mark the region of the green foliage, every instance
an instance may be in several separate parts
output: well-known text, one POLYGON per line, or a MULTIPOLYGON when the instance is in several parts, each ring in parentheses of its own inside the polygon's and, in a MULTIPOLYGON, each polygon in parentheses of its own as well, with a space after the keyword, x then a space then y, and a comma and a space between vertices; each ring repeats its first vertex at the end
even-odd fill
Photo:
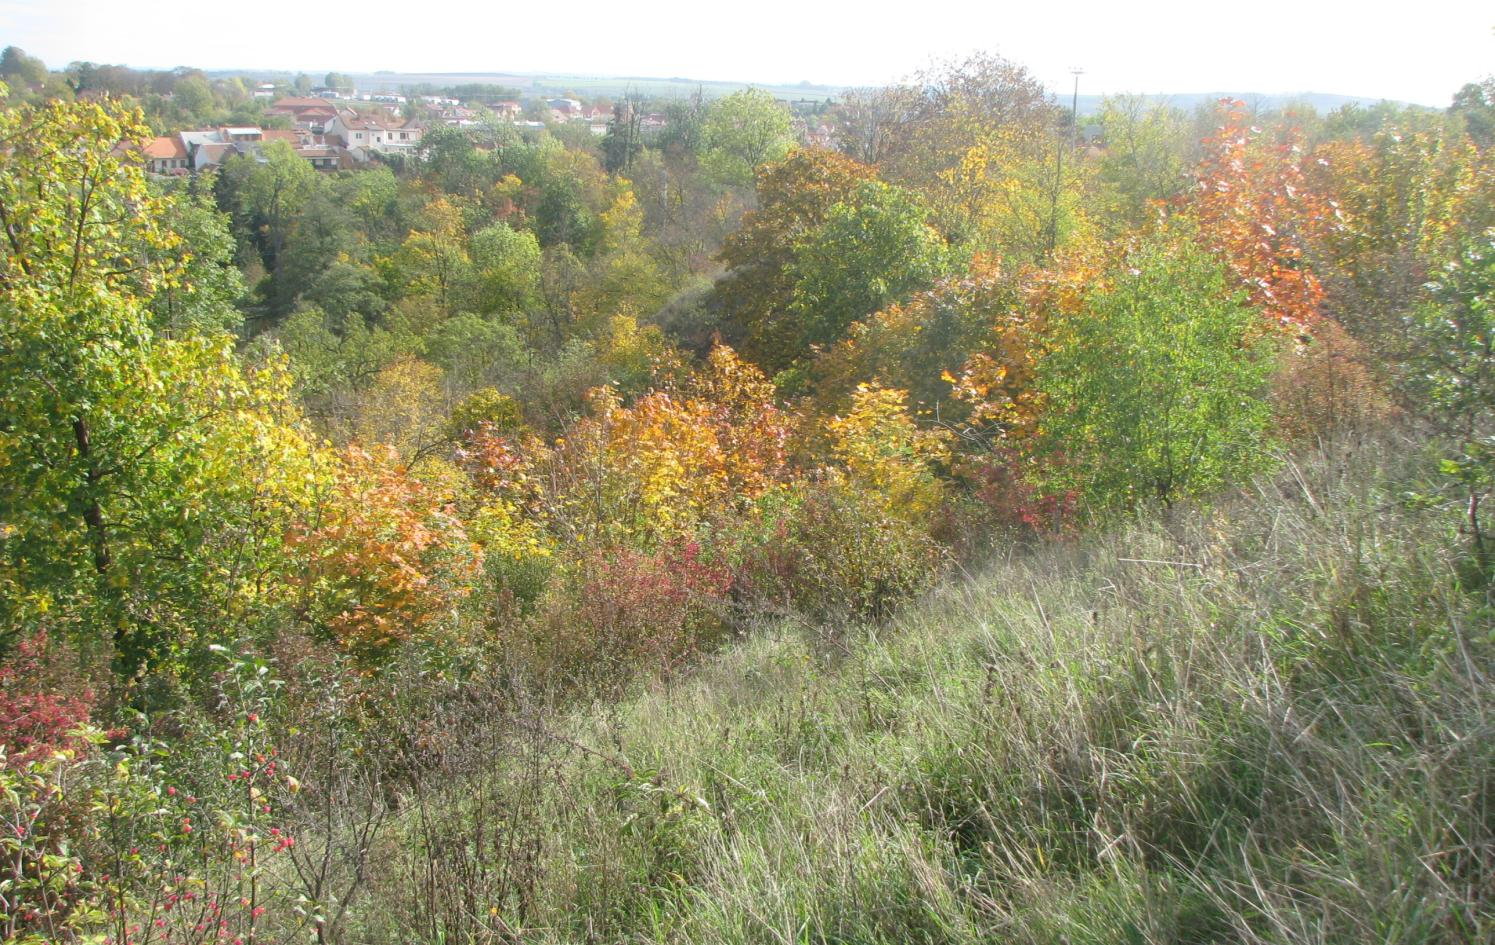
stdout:
POLYGON ((280 529, 312 460, 309 449, 286 420, 293 415, 282 373, 273 366, 251 375, 240 370, 226 338, 183 333, 173 338, 154 333, 148 298, 135 294, 175 282, 178 238, 162 228, 171 206, 148 192, 138 170, 113 156, 114 142, 138 136, 137 117, 90 104, 54 105, 0 114, 0 138, 14 143, 4 154, 0 209, 12 237, 0 251, 0 277, 6 285, 0 327, 0 517, 6 583, 25 590, 5 601, 6 622, 61 616, 89 644, 108 643, 127 672, 219 626, 270 591, 262 578, 277 556, 280 529), (221 556, 239 556, 241 567, 224 569, 221 556))
POLYGON ((1453 451, 1442 461, 1442 472, 1460 485, 1467 512, 1466 525, 1481 572, 1488 572, 1491 561, 1482 502, 1495 487, 1495 229, 1463 243, 1427 286, 1428 299, 1414 310, 1409 321, 1413 349, 1406 384, 1431 419, 1449 438, 1453 451))
POLYGON ((729 270, 713 290, 718 302, 744 328, 746 353, 767 370, 776 372, 789 365, 800 352, 795 344, 801 329, 789 310, 794 300, 795 281, 793 267, 797 246, 824 223, 832 208, 849 201, 861 184, 875 177, 874 169, 823 149, 802 149, 781 162, 765 167, 757 179, 758 208, 744 216, 740 227, 724 240, 720 257, 729 270))
POLYGON ((369 302, 357 298, 361 287, 347 269, 361 252, 352 214, 343 209, 336 196, 320 186, 308 195, 303 205, 293 211, 294 219, 286 224, 283 248, 279 251, 268 291, 269 300, 278 313, 288 312, 300 299, 305 298, 338 313, 370 308, 369 302), (346 299, 339 298, 345 291, 354 297, 346 299))
POLYGON ((848 200, 832 207, 821 224, 796 243, 790 272, 795 284, 790 309, 803 327, 791 350, 802 353, 814 345, 827 345, 839 340, 850 323, 929 286, 952 266, 952 255, 943 238, 926 223, 927 212, 912 194, 875 180, 861 183, 848 200))
POLYGON ((1489 425, 1495 406, 1495 229, 1463 242, 1427 285, 1428 300, 1416 308, 1411 325, 1419 358, 1408 379, 1414 393, 1454 432, 1471 437, 1481 435, 1489 425))
POLYGON ((7 46, 0 54, 0 78, 7 82, 19 85, 40 85, 48 79, 48 71, 44 62, 38 58, 29 55, 17 46, 7 46))
POLYGON ((138 292, 149 299, 153 330, 172 335, 235 332, 243 325, 243 315, 238 307, 247 292, 243 278, 234 261, 234 246, 227 215, 219 212, 209 195, 200 191, 189 190, 177 193, 167 204, 161 225, 183 241, 177 256, 177 276, 154 287, 141 286, 138 292))
POLYGON ((1038 450, 1045 462, 1042 476, 1049 489, 1077 489, 1097 506, 1130 508, 1151 501, 1169 504, 1183 497, 1204 494, 1242 478, 1264 465, 1270 411, 1262 395, 1273 365, 1271 346, 1260 335, 1260 318, 1232 289, 1219 263, 1191 245, 1185 233, 1153 237, 1130 251, 1086 293, 1079 310, 1055 328, 1037 370, 1036 387, 1046 399, 1038 450))
POLYGON ((470 251, 473 267, 472 310, 482 314, 494 314, 510 318, 521 318, 536 309, 539 303, 542 253, 539 241, 533 233, 517 230, 499 221, 472 234, 470 251))
POLYGON ((1488 147, 1495 143, 1495 78, 1488 78, 1480 83, 1466 83, 1454 96, 1448 112, 1463 119, 1465 130, 1474 141, 1482 147, 1488 147))
POLYGON ((492 388, 485 388, 470 395, 453 408, 448 425, 449 435, 452 440, 460 442, 463 438, 486 427, 492 433, 505 436, 515 436, 524 430, 522 409, 515 399, 492 388))
POLYGON ((252 233, 266 267, 273 272, 283 263, 282 256, 296 221, 310 199, 323 183, 317 172, 284 141, 272 141, 263 148, 263 162, 247 157, 233 157, 226 163, 221 179, 231 198, 237 222, 246 232, 252 233))
POLYGON ((712 104, 701 127, 701 164, 712 178, 722 183, 748 187, 753 183, 755 171, 762 165, 783 159, 794 146, 789 111, 764 89, 748 88, 732 94, 712 104))
POLYGON ((1099 114, 1092 119, 1099 125, 1104 149, 1099 161, 1096 183, 1106 204, 1102 218, 1116 229, 1144 226, 1157 217, 1162 205, 1182 194, 1190 183, 1186 158, 1192 143, 1187 119, 1180 111, 1163 104, 1148 105, 1140 96, 1114 96, 1105 98, 1099 114))
POLYGON ((442 322, 425 337, 425 351, 430 360, 444 369, 449 379, 463 389, 473 390, 489 385, 513 386, 529 365, 530 354, 518 332, 512 325, 470 314, 459 314, 442 322))

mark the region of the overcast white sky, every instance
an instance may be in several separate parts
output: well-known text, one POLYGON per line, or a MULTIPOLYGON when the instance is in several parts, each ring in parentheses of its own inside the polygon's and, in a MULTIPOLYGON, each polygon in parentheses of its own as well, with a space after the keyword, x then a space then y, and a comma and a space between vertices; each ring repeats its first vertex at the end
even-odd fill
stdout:
POLYGON ((827 3, 820 0, 754 0, 722 4, 706 0, 579 1, 514 5, 493 0, 322 0, 257 0, 202 4, 121 0, 0 0, 0 45, 18 45, 55 68, 77 59, 142 67, 263 68, 307 71, 520 72, 683 77, 776 83, 881 84, 925 65, 931 58, 983 49, 1025 65, 1047 85, 1068 91, 1070 66, 1083 67, 1082 92, 1329 92, 1444 105, 1462 83, 1495 73, 1495 3, 1452 0, 1333 2, 1266 0, 1227 3, 1193 2, 893 0, 827 3))

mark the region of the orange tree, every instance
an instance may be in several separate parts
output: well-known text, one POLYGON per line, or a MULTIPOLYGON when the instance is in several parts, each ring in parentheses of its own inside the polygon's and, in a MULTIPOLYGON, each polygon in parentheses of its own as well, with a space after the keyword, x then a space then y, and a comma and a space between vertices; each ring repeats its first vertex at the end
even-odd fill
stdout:
POLYGON ((371 666, 400 645, 453 622, 460 602, 472 593, 482 562, 482 549, 470 540, 456 511, 454 496, 438 486, 419 481, 409 474, 392 447, 366 449, 348 448, 317 514, 292 529, 289 539, 298 556, 302 616, 316 629, 371 666))
POLYGON ((1198 227, 1198 238, 1224 261, 1236 284, 1246 292, 1250 301, 1270 320, 1294 331, 1309 325, 1317 317, 1323 294, 1320 282, 1309 266, 1309 247, 1334 221, 1333 208, 1309 186, 1305 168, 1308 161, 1300 131, 1289 126, 1268 130, 1251 123, 1243 102, 1223 101, 1216 107, 1217 128, 1203 141, 1204 155, 1196 171, 1195 186, 1184 202, 1184 211, 1198 227))

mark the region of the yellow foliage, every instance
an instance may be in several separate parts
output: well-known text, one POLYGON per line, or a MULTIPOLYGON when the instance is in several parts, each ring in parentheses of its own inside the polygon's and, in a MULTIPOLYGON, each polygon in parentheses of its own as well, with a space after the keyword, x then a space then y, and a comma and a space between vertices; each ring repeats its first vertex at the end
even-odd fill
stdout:
POLYGON ((413 356, 399 360, 381 370, 359 400, 351 425, 352 438, 359 443, 388 445, 394 449, 404 465, 411 466, 430 455, 448 442, 447 419, 450 413, 449 398, 443 384, 444 372, 438 367, 413 356))
POLYGON ((644 547, 693 534, 703 522, 748 505, 784 477, 788 423, 772 402, 772 386, 760 372, 723 346, 712 352, 705 370, 681 389, 656 389, 625 406, 613 388, 598 388, 589 393, 591 415, 574 425, 539 459, 550 520, 560 532, 579 542, 604 541, 644 547))
POLYGON ((884 511, 891 516, 915 523, 926 518, 942 504, 943 488, 934 466, 949 459, 949 432, 941 428, 921 430, 908 412, 906 391, 872 385, 860 385, 854 394, 852 406, 846 416, 833 418, 829 423, 835 456, 844 464, 850 484, 879 498, 884 511))

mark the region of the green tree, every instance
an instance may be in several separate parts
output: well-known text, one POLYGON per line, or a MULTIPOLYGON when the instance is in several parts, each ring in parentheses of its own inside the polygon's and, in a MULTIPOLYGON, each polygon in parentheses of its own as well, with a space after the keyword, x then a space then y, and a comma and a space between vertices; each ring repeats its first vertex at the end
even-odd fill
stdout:
POLYGON ((215 102, 212 90, 206 81, 201 76, 189 76, 176 83, 172 91, 173 100, 193 125, 210 118, 215 108, 215 102))
POLYGON ((474 293, 470 303, 472 310, 483 314, 518 315, 532 311, 539 304, 542 261, 542 250, 534 233, 514 229, 500 221, 473 234, 470 243, 470 251, 474 273, 474 293))
POLYGON ((238 306, 245 294, 244 279, 234 260, 234 244, 227 216, 218 210, 209 193, 188 189, 175 194, 174 199, 165 202, 163 225, 182 242, 175 254, 178 267, 178 277, 159 284, 152 295, 145 285, 138 290, 142 296, 148 297, 155 331, 176 336, 238 330, 244 319, 238 306))
POLYGON ((0 54, 0 78, 10 82, 17 82, 32 86, 44 85, 48 78, 48 71, 44 62, 40 59, 29 55, 16 46, 7 46, 0 54))
POLYGON ((1077 490, 1099 508, 1128 508, 1149 500, 1170 504, 1186 496, 1203 494, 1263 466, 1270 410, 1262 395, 1273 365, 1273 352, 1261 335, 1261 318, 1233 288, 1220 264, 1181 234, 1152 237, 1131 251, 1088 291, 1078 311, 1056 326, 1036 370, 1036 385, 1047 401, 1038 444, 1046 487, 1077 490))
POLYGON ((523 369, 527 366, 528 352, 514 326, 464 313, 445 320, 425 338, 426 353, 431 361, 446 371, 449 381, 460 390, 476 390, 485 386, 513 387, 523 369))
POLYGON ((655 145, 673 159, 694 158, 699 155, 702 149, 704 124, 711 109, 700 88, 685 99, 677 99, 666 104, 664 112, 666 119, 665 128, 659 133, 655 145))
POLYGON ((1157 215, 1157 204, 1179 196, 1189 186, 1189 155, 1194 144, 1186 115, 1165 104, 1150 104, 1140 96, 1113 96, 1105 98, 1100 113, 1093 119, 1100 125, 1104 145, 1096 177, 1106 219, 1118 227, 1142 227, 1157 215))
POLYGON ((281 263, 281 257, 295 221, 313 195, 322 186, 322 180, 309 163, 298 155, 288 143, 276 140, 263 147, 263 161, 246 158, 233 158, 225 170, 225 178, 230 182, 240 219, 257 238, 265 265, 273 273, 281 263))
POLYGON ((707 173, 720 182, 741 186, 752 186, 755 170, 764 164, 783 159, 795 145, 789 110, 765 90, 748 88, 728 96, 712 105, 702 125, 701 138, 703 150, 702 164, 707 173))
POLYGON ((457 206, 444 198, 438 198, 421 210, 417 224, 401 246, 396 256, 396 263, 412 294, 431 296, 444 314, 450 314, 455 298, 470 276, 471 266, 461 214, 457 206))
POLYGON ((926 223, 927 211, 911 193, 878 181, 862 182, 848 200, 832 207, 823 223, 796 243, 790 271, 795 283, 790 311, 801 331, 792 349, 802 355, 813 345, 827 345, 840 339, 850 323, 927 287, 950 268, 951 252, 942 237, 926 223))
POLYGON ((1483 504, 1495 486, 1495 228, 1458 244, 1450 260, 1434 272, 1426 288, 1429 297, 1415 308, 1409 320, 1412 346, 1404 384, 1449 442, 1451 449, 1442 464, 1442 471, 1461 486, 1467 516, 1465 524, 1481 572, 1488 575, 1494 554, 1484 521, 1489 516, 1483 504))
POLYGON ((1474 141, 1482 147, 1488 147, 1495 143, 1495 76, 1478 83, 1467 83, 1455 94, 1449 113, 1463 118, 1466 131, 1474 141))
POLYGON ((642 150, 642 123, 643 113, 638 102, 630 100, 615 104, 612 119, 601 144, 604 166, 609 173, 617 173, 631 170, 633 162, 642 150))
MULTIPOLYGON (((354 217, 327 189, 318 187, 306 200, 289 225, 283 248, 278 254, 268 297, 277 313, 289 312, 300 297, 315 290, 328 269, 339 262, 357 259, 362 253, 354 217)), ((322 286, 319 293, 325 297, 328 288, 322 286)))
POLYGON ((789 310, 794 300, 795 278, 792 270, 797 245, 824 222, 832 208, 849 199, 861 183, 875 178, 873 168, 827 150, 811 148, 798 150, 783 161, 766 167, 757 179, 757 209, 744 215, 740 228, 725 239, 720 257, 729 269, 713 290, 715 301, 737 325, 734 334, 743 335, 741 350, 770 374, 789 365, 798 328, 789 310))

